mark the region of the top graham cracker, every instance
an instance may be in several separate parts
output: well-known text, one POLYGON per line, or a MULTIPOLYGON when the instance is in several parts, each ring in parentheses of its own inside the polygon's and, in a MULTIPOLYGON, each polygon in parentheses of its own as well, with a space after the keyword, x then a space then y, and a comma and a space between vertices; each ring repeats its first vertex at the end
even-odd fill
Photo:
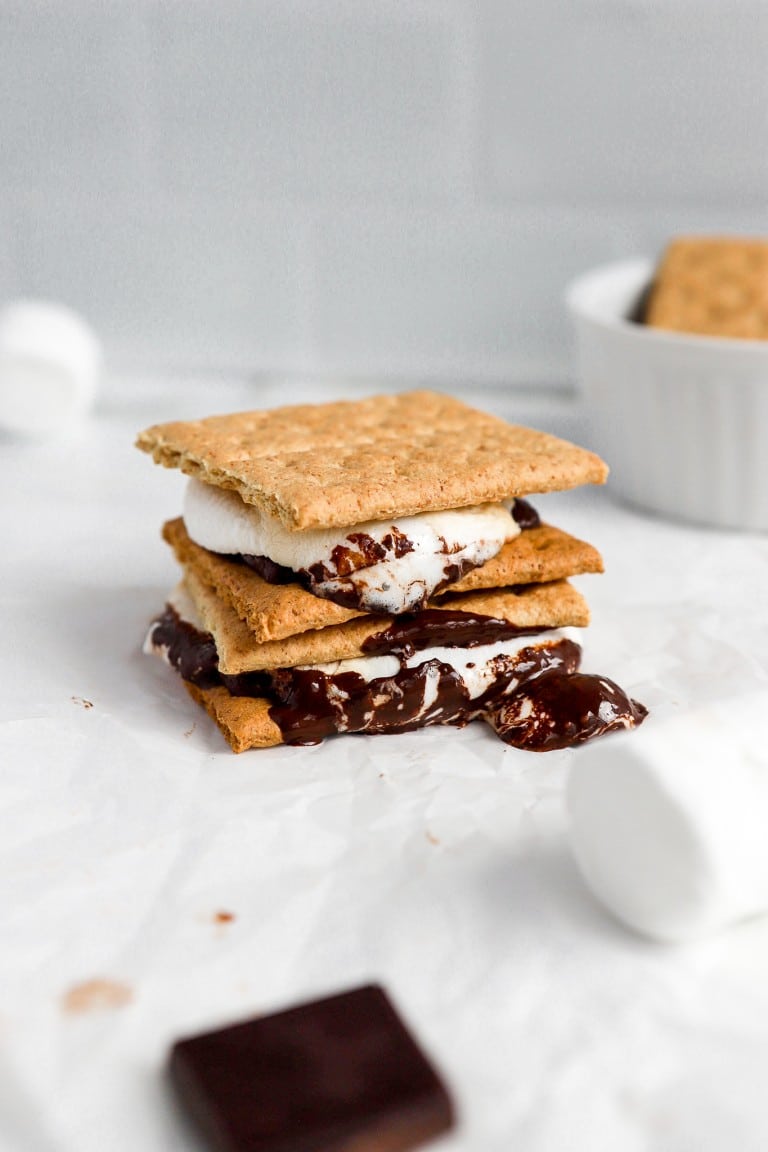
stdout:
POLYGON ((644 319, 648 325, 677 332, 720 337, 748 339, 768 339, 768 240, 736 237, 681 237, 671 242, 664 253, 651 288, 644 319))
POLYGON ((294 406, 157 425, 141 433, 136 445, 165 467, 176 467, 204 482, 237 491, 244 501, 279 519, 290 530, 356 525, 365 521, 468 506, 533 493, 569 489, 585 483, 604 483, 608 468, 595 454, 550 435, 507 423, 442 394, 418 391, 348 402, 294 406))

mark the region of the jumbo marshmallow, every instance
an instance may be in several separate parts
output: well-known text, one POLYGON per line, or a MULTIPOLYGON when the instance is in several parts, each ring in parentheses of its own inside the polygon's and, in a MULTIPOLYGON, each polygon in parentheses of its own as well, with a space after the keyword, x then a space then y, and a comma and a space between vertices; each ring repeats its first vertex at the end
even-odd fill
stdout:
POLYGON ((9 304, 0 313, 0 430, 22 437, 45 438, 68 433, 82 421, 93 406, 97 394, 102 362, 101 346, 88 324, 76 313, 59 304, 38 300, 20 300, 9 304))
POLYGON ((768 691, 686 712, 670 719, 655 721, 652 715, 638 731, 609 737, 582 748, 575 758, 567 791, 571 846, 582 875, 598 899, 620 920, 642 934, 664 941, 684 941, 716 932, 740 920, 768 911, 768 742, 764 731, 768 718, 768 691))

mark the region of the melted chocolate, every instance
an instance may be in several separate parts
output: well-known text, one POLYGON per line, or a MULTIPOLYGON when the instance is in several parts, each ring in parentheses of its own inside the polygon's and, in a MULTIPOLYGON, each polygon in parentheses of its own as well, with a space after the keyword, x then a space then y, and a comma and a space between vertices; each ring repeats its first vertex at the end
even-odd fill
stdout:
POLYGON ((271 677, 268 673, 254 672, 231 675, 222 674, 218 668, 218 655, 212 635, 199 630, 187 621, 183 620, 172 606, 166 605, 164 612, 154 623, 151 630, 151 641, 154 646, 164 648, 168 662, 183 678, 201 687, 214 687, 224 683, 232 695, 247 696, 258 696, 267 694, 271 684, 271 677))
POLYGON ((391 531, 379 542, 365 532, 350 532, 345 539, 354 547, 343 544, 335 546, 331 553, 330 564, 326 565, 319 562, 306 570, 314 583, 347 576, 358 570, 373 566, 385 560, 390 554, 399 559, 413 550, 415 546, 406 535, 393 526, 391 531))
POLYGON ((541 522, 539 515, 535 508, 526 500, 521 498, 516 498, 511 510, 511 515, 522 531, 539 527, 541 522))
POLYGON ((484 712, 489 703, 548 668, 578 668, 580 649, 574 642, 563 640, 548 648, 531 646, 512 656, 499 656, 492 663, 495 677, 482 697, 471 699, 459 674, 449 665, 433 658, 414 668, 402 667, 392 676, 366 680, 355 671, 331 675, 315 669, 284 669, 273 673, 272 690, 280 701, 270 709, 270 717, 280 728, 287 743, 316 743, 338 732, 380 734, 409 731, 437 724, 464 725, 484 712))
POLYGON ((367 681, 356 672, 347 672, 332 676, 317 670, 283 670, 274 674, 273 687, 281 702, 270 709, 270 716, 280 728, 287 743, 317 743, 326 737, 339 732, 380 734, 397 731, 403 732, 434 724, 466 723, 468 719, 469 698, 459 676, 447 665, 433 659, 414 669, 402 668, 395 676, 367 681), (427 707, 425 703, 431 685, 434 702, 427 707))
POLYGON ((365 640, 361 649, 368 655, 378 655, 396 652, 408 655, 430 647, 460 647, 465 648, 494 643, 503 639, 538 634, 545 630, 541 628, 522 628, 501 619, 459 611, 424 609, 417 613, 404 614, 394 618, 387 628, 365 640))
MULTIPOLYGON (((296 582, 298 578, 298 574, 288 567, 276 563, 265 556, 259 556, 247 554, 241 554, 238 558, 259 575, 263 579, 270 584, 281 585, 296 582)), ((238 559, 236 555, 233 559, 238 559)))
POLYGON ((404 663, 413 652, 431 646, 468 648, 515 636, 537 634, 544 630, 518 629, 502 620, 465 613, 430 610, 397 620, 364 644, 368 655, 397 655, 401 666, 393 675, 368 681, 353 671, 331 675, 316 669, 281 669, 230 676, 219 673, 214 639, 180 618, 169 605, 151 629, 152 644, 166 649, 168 660, 182 677, 206 688, 221 683, 235 696, 260 696, 272 701, 270 714, 288 744, 313 744, 337 733, 392 733, 437 724, 463 725, 477 718, 487 719, 502 740, 519 748, 542 751, 572 746, 612 730, 637 726, 648 712, 607 678, 578 674, 581 649, 567 638, 547 645, 532 644, 511 655, 501 654, 488 663, 494 675, 482 696, 471 699, 458 673, 449 665, 433 658, 412 669, 404 663))
POLYGON ((535 751, 546 751, 570 747, 616 729, 636 727, 646 718, 647 710, 643 705, 629 698, 618 685, 604 677, 554 669, 543 673, 528 682, 525 688, 489 711, 487 718, 501 739, 514 746, 535 751))
POLYGON ((168 661, 184 679, 203 687, 212 686, 220 682, 218 671, 218 657, 214 640, 210 633, 201 632, 188 622, 182 619, 172 606, 166 605, 163 614, 154 622, 151 632, 151 644, 166 649, 168 661))
POLYGON ((571 640, 562 640, 544 647, 535 645, 519 650, 514 656, 499 655, 490 662, 496 675, 496 679, 482 696, 473 701, 473 718, 484 717, 488 707, 515 693, 529 680, 549 670, 558 670, 566 674, 578 671, 581 660, 581 647, 571 640))

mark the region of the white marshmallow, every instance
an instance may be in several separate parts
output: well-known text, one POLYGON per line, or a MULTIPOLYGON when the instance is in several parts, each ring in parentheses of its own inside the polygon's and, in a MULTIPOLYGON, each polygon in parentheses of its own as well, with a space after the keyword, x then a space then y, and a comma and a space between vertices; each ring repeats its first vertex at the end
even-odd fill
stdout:
POLYGON ((87 415, 96 398, 101 368, 102 356, 100 344, 86 322, 66 307, 45 301, 21 300, 8 305, 0 313, 0 428, 17 436, 46 437, 68 432, 87 415))
POLYGON ((421 514, 384 521, 367 522, 353 527, 290 532, 275 518, 244 502, 237 493, 192 479, 185 490, 183 517, 188 534, 197 544, 216 553, 264 556, 296 572, 322 562, 331 565, 333 550, 348 541, 349 532, 364 532, 380 543, 397 527, 412 542, 413 550, 398 558, 391 557, 367 568, 357 570, 343 580, 329 579, 315 586, 319 595, 332 595, 348 582, 356 588, 362 606, 370 611, 397 614, 413 609, 444 580, 446 564, 467 560, 477 566, 494 557, 506 541, 518 535, 521 529, 503 504, 490 504, 421 514))
POLYGON ((682 941, 717 931, 741 919, 768 911, 768 753, 762 728, 768 711, 768 691, 742 699, 719 703, 655 723, 652 715, 639 730, 611 736, 577 751, 567 791, 572 849, 583 876, 595 895, 615 916, 639 932, 661 940, 682 941))
MULTIPOLYGON (((404 660, 405 667, 413 669, 433 659, 450 667, 459 675, 471 700, 481 696, 497 678, 494 663, 499 657, 514 658, 527 647, 550 647, 565 639, 574 639, 570 629, 558 629, 521 637, 512 637, 488 644, 471 647, 430 647, 414 652, 404 660)), ((393 655, 351 658, 331 663, 303 666, 317 669, 331 675, 354 671, 368 682, 376 678, 393 676, 400 670, 400 659, 393 655)))

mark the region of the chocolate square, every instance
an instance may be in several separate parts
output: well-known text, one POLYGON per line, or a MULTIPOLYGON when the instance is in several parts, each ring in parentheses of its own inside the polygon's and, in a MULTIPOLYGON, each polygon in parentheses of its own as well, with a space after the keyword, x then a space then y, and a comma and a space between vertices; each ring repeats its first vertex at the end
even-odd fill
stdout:
POLYGON ((444 1086, 380 987, 371 985, 177 1042, 170 1053, 170 1074, 181 1099, 218 1152, 388 1152, 403 1152, 453 1126, 453 1106, 444 1086))

